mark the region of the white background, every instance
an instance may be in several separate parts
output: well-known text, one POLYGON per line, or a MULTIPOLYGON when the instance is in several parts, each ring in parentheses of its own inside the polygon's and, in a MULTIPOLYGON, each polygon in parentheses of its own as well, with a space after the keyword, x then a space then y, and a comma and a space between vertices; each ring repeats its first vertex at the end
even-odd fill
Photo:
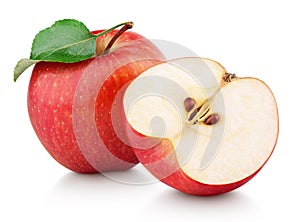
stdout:
POLYGON ((0 195, 0 221, 160 221, 270 221, 275 220, 296 221, 300 219, 299 212, 300 187, 299 178, 299 115, 300 43, 300 9, 297 1, 286 0, 282 1, 216 1, 212 0, 200 1, 129 1, 55 1, 22 1, 10 0, 0 2, 1 29, 0 40, 0 103, 1 107, 0 124, 0 166, 1 172, 0 195), (31 69, 27 70, 20 78, 17 83, 13 83, 13 68, 20 58, 29 57, 31 43, 35 34, 40 30, 51 25, 55 21, 64 18, 75 18, 85 23, 90 30, 108 28, 118 23, 130 20, 134 21, 135 25, 133 30, 149 38, 170 40, 186 46, 201 56, 215 59, 225 66, 229 72, 234 72, 241 76, 254 76, 266 81, 275 94, 278 103, 280 118, 280 132, 276 149, 268 163, 254 179, 234 192, 214 197, 199 197, 186 195, 172 189, 161 183, 139 186, 127 185, 114 182, 101 175, 80 175, 72 173, 54 161, 41 145, 32 129, 27 113, 26 96, 31 69))

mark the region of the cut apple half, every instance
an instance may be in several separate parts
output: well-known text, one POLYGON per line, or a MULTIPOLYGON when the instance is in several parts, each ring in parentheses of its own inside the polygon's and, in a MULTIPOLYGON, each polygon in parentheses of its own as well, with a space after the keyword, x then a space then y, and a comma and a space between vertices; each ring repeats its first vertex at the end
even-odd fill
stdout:
POLYGON ((156 65, 145 71, 128 86, 123 99, 123 106, 128 125, 128 139, 135 147, 135 154, 140 161, 152 174, 165 183, 183 192, 199 195, 210 195, 224 193, 239 187, 249 180, 261 169, 272 153, 276 143, 278 134, 278 115, 276 102, 270 88, 263 82, 255 78, 238 78, 234 74, 230 74, 218 63, 212 60, 192 57, 178 59, 156 65), (137 142, 139 139, 145 142, 137 142))

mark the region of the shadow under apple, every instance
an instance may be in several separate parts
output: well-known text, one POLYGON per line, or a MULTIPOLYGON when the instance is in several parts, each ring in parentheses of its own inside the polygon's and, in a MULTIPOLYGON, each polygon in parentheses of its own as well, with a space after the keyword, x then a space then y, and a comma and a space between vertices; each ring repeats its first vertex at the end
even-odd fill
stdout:
POLYGON ((95 202, 98 198, 103 199, 108 194, 107 190, 113 189, 118 190, 118 184, 111 180, 100 174, 80 174, 69 172, 60 178, 58 181, 50 191, 48 195, 47 203, 51 205, 55 205, 59 204, 66 205, 71 205, 76 204, 80 202, 95 202))
MULTIPOLYGON (((156 212, 156 215, 162 215, 166 218, 172 218, 176 214, 177 221, 179 220, 188 221, 189 218, 209 219, 213 219, 213 221, 246 221, 256 219, 260 222, 264 216, 263 210, 255 200, 240 190, 238 191, 233 191, 225 194, 214 196, 196 196, 185 194, 175 190, 167 189, 157 194, 149 204, 145 208, 141 214, 147 214, 147 212, 156 212)), ((149 216, 154 220, 156 216, 150 214, 149 216)), ((163 217, 159 216, 161 220, 163 217)))

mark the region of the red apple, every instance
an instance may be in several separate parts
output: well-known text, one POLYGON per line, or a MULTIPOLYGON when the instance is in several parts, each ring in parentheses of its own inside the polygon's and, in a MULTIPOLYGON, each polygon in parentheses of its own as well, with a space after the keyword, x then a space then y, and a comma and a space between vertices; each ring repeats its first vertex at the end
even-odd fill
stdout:
POLYGON ((163 182, 176 189, 189 194, 200 195, 214 195, 224 193, 235 189, 247 182, 262 168, 272 153, 276 143, 278 134, 278 115, 276 102, 270 88, 263 82, 255 78, 240 78, 228 73, 220 64, 210 59, 190 58, 184 58, 159 64, 148 69, 131 82, 127 89, 123 99, 123 106, 125 115, 128 122, 127 129, 128 139, 134 147, 135 154, 141 163, 156 177, 163 182))
MULTIPOLYGON (((71 64, 64 63, 40 62, 35 65, 30 81, 28 92, 28 106, 29 116, 33 127, 39 139, 51 156, 66 168, 79 173, 86 173, 101 172, 109 170, 121 170, 133 167, 138 161, 132 149, 118 137, 112 124, 111 108, 116 94, 126 84, 148 68, 164 60, 163 54, 148 40, 135 32, 126 32, 119 36, 110 48, 109 51, 105 50, 110 41, 119 32, 115 30, 97 38, 97 57, 71 64)), ((104 30, 92 32, 96 35, 104 30)), ((120 135, 122 130, 118 130, 120 135)), ((122 105, 114 104, 120 107, 122 105)))

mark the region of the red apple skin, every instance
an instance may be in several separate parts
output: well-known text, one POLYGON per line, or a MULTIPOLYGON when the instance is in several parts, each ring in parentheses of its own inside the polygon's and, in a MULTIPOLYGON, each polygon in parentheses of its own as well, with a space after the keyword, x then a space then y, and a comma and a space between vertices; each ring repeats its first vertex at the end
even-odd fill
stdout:
MULTIPOLYGON (((93 173, 111 170, 124 170, 132 167, 139 162, 131 147, 122 142, 118 137, 112 125, 111 108, 115 96, 124 85, 148 68, 163 61, 164 57, 158 49, 148 40, 139 34, 132 32, 126 32, 121 35, 114 44, 110 51, 104 55, 99 55, 105 48, 110 39, 118 32, 116 30, 97 38, 97 57, 80 62, 69 64, 63 63, 41 62, 37 63, 33 70, 28 89, 28 110, 30 119, 33 127, 40 141, 52 157, 58 162, 67 168, 75 172, 82 173, 93 173), (89 131, 91 122, 85 122, 87 129, 80 128, 78 129, 74 128, 74 104, 75 94, 83 74, 87 72, 88 69, 93 71, 105 80, 102 83, 101 88, 97 89, 99 93, 93 105, 95 108, 95 117, 91 117, 89 121, 93 121, 96 127, 103 144, 99 149, 94 149, 95 138, 90 138, 89 131), (109 73, 102 73, 102 66, 108 67, 108 70, 114 70, 109 73), (80 147, 78 139, 78 134, 83 141, 86 147, 80 147), (83 149, 85 154, 81 153, 83 149), (135 42, 141 43, 136 45, 135 42), (75 136, 75 129, 77 133, 75 136)), ((89 105, 82 104, 82 113, 76 112, 83 115, 91 112, 83 110, 89 105)), ((96 34, 103 31, 103 30, 92 32, 96 34)), ((87 87, 94 87, 96 87, 92 85, 87 87)), ((84 95, 87 96, 88 92, 84 95)))
POLYGON ((229 192, 234 190, 243 185, 253 178, 261 169, 268 160, 270 158, 271 154, 265 162, 257 171, 245 178, 239 181, 233 183, 216 185, 214 184, 205 184, 197 181, 188 176, 185 172, 181 169, 176 157, 172 143, 167 139, 161 139, 159 142, 156 138, 147 137, 141 134, 136 131, 127 123, 126 129, 129 143, 134 147, 135 154, 139 160, 147 169, 151 173, 158 179, 164 183, 184 193, 193 195, 204 196, 208 196, 217 195, 229 192), (144 144, 148 144, 150 148, 147 148, 144 144), (150 147, 150 144, 155 144, 154 146, 150 147))

